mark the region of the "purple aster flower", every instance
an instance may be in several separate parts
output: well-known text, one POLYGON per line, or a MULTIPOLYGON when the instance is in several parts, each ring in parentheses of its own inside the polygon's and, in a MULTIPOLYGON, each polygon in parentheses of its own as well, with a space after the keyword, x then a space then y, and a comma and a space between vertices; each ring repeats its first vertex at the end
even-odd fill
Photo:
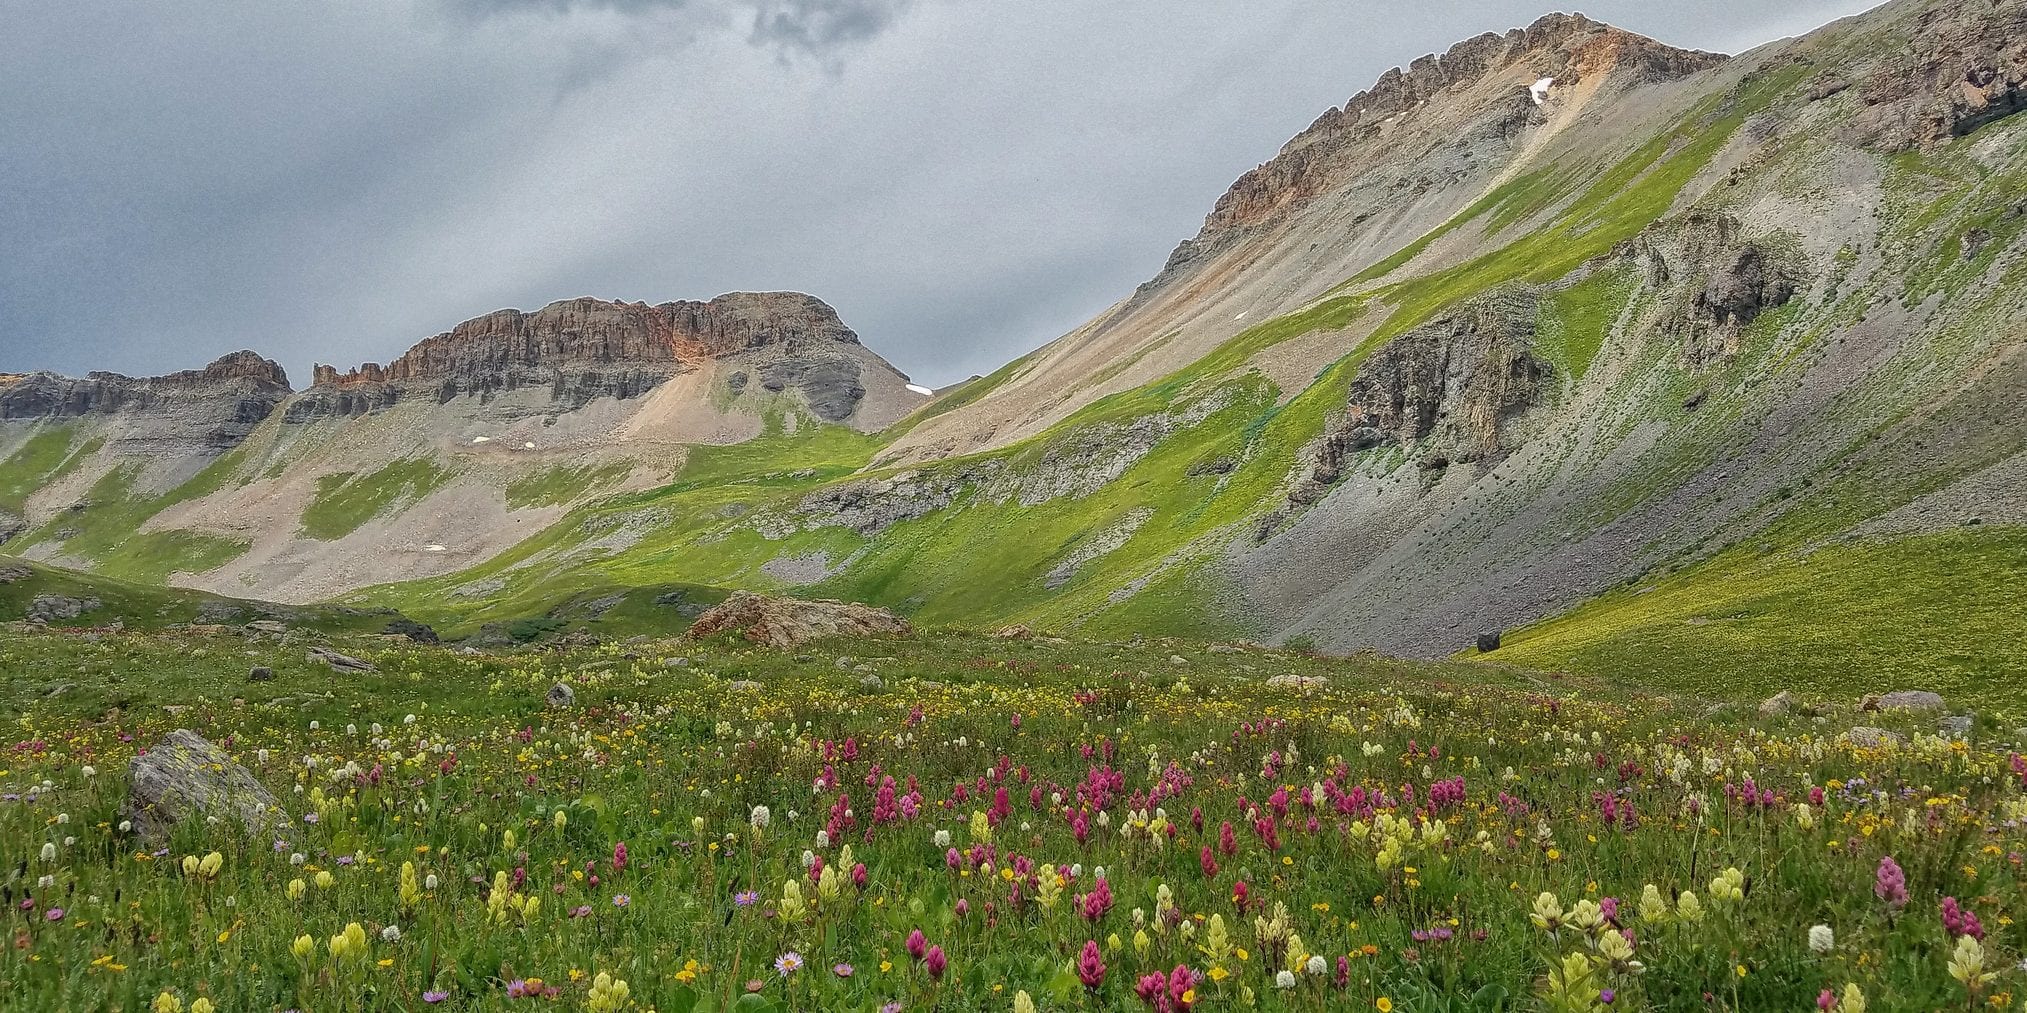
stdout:
POLYGON ((852 976, 854 972, 854 967, 849 963, 841 962, 834 965, 832 969, 835 975, 841 978, 848 978, 852 976))
POLYGON ((624 908, 630 904, 630 896, 626 894, 617 894, 612 899, 613 906, 624 908))
POLYGON ((749 907, 758 902, 759 896, 757 891, 749 890, 737 892, 734 898, 736 904, 742 907, 749 907))
POLYGON ((422 995, 423 1002, 430 1004, 437 1004, 443 1002, 448 999, 449 995, 448 991, 438 990, 425 991, 422 995))

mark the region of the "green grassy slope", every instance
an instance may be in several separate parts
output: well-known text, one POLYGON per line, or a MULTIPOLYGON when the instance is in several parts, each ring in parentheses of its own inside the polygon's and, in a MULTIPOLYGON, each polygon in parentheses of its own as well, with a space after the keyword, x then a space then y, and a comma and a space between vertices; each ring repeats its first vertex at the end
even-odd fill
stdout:
POLYGON ((355 609, 342 607, 281 605, 162 586, 62 568, 0 554, 0 571, 10 578, 0 584, 0 622, 24 619, 37 596, 52 595, 81 599, 97 598, 101 604, 67 624, 92 627, 117 621, 130 629, 151 630, 194 623, 242 623, 263 618, 278 618, 293 626, 324 632, 378 633, 397 615, 387 609, 355 609))
POLYGON ((1918 686, 1977 704, 2018 706, 2018 687, 2027 675, 2027 641, 2020 636, 2020 589, 2027 588, 2027 528, 1995 528, 1826 547, 1810 553, 1758 555, 1740 548, 1677 574, 1610 593, 1553 619, 1510 635, 1494 657, 1506 663, 1634 680, 1647 685, 1714 695, 1771 695, 1783 689, 1827 697, 1918 686))

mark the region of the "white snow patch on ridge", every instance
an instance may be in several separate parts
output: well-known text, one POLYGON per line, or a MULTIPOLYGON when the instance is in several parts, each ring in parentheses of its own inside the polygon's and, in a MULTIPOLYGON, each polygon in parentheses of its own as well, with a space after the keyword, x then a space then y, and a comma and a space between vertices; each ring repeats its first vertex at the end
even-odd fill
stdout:
POLYGON ((1530 88, 1531 97, 1535 105, 1539 106, 1544 104, 1552 87, 1555 83, 1555 79, 1551 77, 1545 77, 1535 82, 1530 88))
POLYGON ((933 396, 934 392, 931 388, 912 383, 905 384, 907 390, 923 396, 933 396))

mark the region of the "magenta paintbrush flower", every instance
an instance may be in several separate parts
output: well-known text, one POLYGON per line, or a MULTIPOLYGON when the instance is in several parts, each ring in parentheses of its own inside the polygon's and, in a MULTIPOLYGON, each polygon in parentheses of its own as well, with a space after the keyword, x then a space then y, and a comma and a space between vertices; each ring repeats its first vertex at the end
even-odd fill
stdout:
POLYGON ((1078 963, 1078 976, 1087 989, 1096 990, 1101 986, 1107 970, 1102 960, 1098 945, 1095 940, 1087 940, 1081 952, 1078 963))

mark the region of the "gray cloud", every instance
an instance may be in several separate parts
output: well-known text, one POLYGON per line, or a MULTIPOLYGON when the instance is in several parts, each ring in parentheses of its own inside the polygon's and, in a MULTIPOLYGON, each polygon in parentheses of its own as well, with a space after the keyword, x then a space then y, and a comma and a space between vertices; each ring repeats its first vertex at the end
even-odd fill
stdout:
POLYGON ((828 51, 841 44, 860 42, 872 38, 892 25, 911 5, 910 0, 751 0, 754 7, 752 37, 755 42, 817 53, 828 51))
MULTIPOLYGON (((1474 33, 1534 21, 1540 0, 1427 0, 1392 14, 1368 4, 1031 0, 1001 4, 951 0, 352 0, 333 4, 222 0, 186 5, 74 0, 57 7, 0 0, 11 45, 0 78, 0 368, 164 372, 246 346, 280 357, 300 383, 314 361, 383 360, 471 315, 580 295, 659 301, 740 289, 797 288, 827 298, 866 341, 922 381, 937 384, 990 369, 1068 330, 1151 276, 1234 178, 1387 69, 1474 33)), ((1598 1, 1586 13, 1686 46, 1736 49, 1858 10, 1865 0, 1598 1)))
POLYGON ((682 18, 726 24, 742 22, 750 26, 749 41, 757 46, 822 57, 831 55, 840 47, 867 41, 893 25, 912 5, 913 0, 440 0, 452 11, 465 17, 566 16, 580 12, 607 12, 639 17, 682 18))

